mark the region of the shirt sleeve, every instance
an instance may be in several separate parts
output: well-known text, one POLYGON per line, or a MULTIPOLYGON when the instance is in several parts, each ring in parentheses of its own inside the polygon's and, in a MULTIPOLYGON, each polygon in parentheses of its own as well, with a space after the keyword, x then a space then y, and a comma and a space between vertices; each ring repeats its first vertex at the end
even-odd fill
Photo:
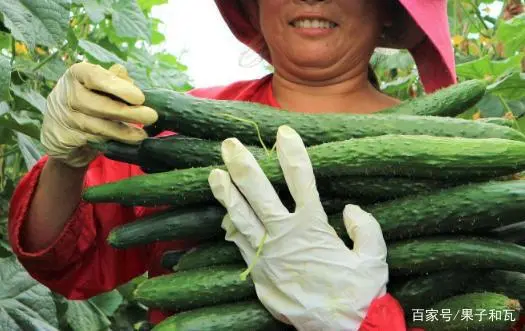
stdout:
MULTIPOLYGON (((15 255, 31 276, 55 292, 59 293, 70 299, 85 299, 104 292, 109 291, 146 271, 147 251, 144 247, 122 250, 113 249, 105 240, 112 228, 130 221, 136 218, 137 210, 131 207, 126 207, 116 204, 93 204, 81 201, 72 215, 61 233, 50 246, 36 252, 27 252, 21 243, 22 227, 27 220, 27 215, 43 168, 48 158, 44 156, 22 179, 16 188, 11 200, 8 220, 9 240, 15 255)), ((100 156, 89 165, 85 178, 84 188, 109 182, 140 174, 138 167, 108 159, 100 156)))
POLYGON ((396 299, 387 293, 387 294, 374 300, 371 304, 365 319, 362 323, 359 331, 380 331, 384 330, 395 331, 424 331, 423 329, 417 328, 407 328, 405 318, 404 310, 396 299))

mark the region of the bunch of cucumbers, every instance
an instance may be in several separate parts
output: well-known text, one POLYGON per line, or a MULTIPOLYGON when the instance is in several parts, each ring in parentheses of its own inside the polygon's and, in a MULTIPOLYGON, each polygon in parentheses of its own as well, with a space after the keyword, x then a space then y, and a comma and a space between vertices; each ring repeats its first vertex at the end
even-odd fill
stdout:
POLYGON ((163 258, 163 265, 178 272, 145 280, 134 292, 136 300, 149 307, 182 312, 158 324, 153 330, 284 330, 293 328, 275 320, 259 302, 251 278, 240 278, 246 266, 236 246, 225 240, 221 224, 226 211, 214 198, 208 183, 208 175, 213 168, 224 168, 220 150, 222 140, 235 136, 249 148, 285 203, 293 210, 293 205, 273 147, 277 130, 282 125, 289 125, 297 131, 307 147, 324 207, 330 223, 351 249, 352 244, 344 229, 342 211, 347 203, 358 204, 378 219, 387 243, 390 280, 388 291, 399 300, 405 311, 408 324, 430 330, 508 330, 518 317, 525 300, 525 184, 521 175, 525 170, 525 135, 513 127, 513 121, 498 118, 478 120, 463 119, 456 117, 475 105, 486 94, 486 83, 479 80, 471 80, 407 102, 372 115, 295 113, 250 102, 207 100, 165 89, 145 90, 146 104, 159 112, 159 120, 146 130, 153 136, 138 145, 128 145, 112 141, 91 145, 110 159, 140 166, 145 174, 87 189, 82 197, 89 202, 119 203, 126 206, 168 206, 164 210, 114 229, 106 239, 112 246, 122 249, 163 241, 182 240, 198 240, 201 245, 187 252, 167 252, 163 258))

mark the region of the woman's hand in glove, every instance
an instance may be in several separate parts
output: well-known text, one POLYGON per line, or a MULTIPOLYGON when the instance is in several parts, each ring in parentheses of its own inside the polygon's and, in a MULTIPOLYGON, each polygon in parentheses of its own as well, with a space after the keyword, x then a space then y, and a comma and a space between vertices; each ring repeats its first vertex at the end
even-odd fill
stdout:
POLYGON ((279 129, 277 136, 277 151, 280 164, 290 192, 296 204, 295 212, 291 212, 286 209, 269 181, 250 152, 235 138, 223 141, 222 154, 228 172, 217 169, 212 171, 209 177, 209 183, 215 197, 227 210, 222 226, 226 231, 226 240, 235 242, 248 265, 256 263, 251 273, 259 299, 274 317, 286 323, 290 323, 299 330, 358 330, 372 301, 385 294, 388 277, 386 258, 387 251, 380 227, 374 217, 354 205, 347 205, 343 213, 346 229, 354 244, 353 250, 348 249, 327 221, 327 216, 321 204, 311 163, 305 147, 299 135, 290 127, 284 126, 279 129), (256 258, 257 247, 264 241, 260 257, 256 258))
POLYGON ((96 156, 98 152, 88 147, 87 142, 99 142, 111 139, 127 143, 138 143, 148 136, 145 131, 128 123, 148 125, 157 121, 158 116, 155 110, 144 106, 145 97, 139 88, 135 86, 128 76, 125 68, 120 65, 116 65, 107 70, 99 66, 84 62, 75 64, 63 75, 47 98, 47 111, 44 117, 41 133, 41 141, 48 155, 72 167, 83 167, 90 163, 96 156))

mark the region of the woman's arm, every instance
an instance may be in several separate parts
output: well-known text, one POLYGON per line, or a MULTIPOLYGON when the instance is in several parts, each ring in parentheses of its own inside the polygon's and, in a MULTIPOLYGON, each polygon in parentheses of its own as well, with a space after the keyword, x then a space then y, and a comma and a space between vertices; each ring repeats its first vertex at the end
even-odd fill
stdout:
POLYGON ((67 222, 75 212, 81 199, 84 178, 88 167, 74 168, 69 166, 56 159, 49 158, 45 164, 40 175, 33 199, 30 205, 26 222, 21 230, 21 246, 28 252, 35 252, 51 245, 58 237, 63 230, 67 222))

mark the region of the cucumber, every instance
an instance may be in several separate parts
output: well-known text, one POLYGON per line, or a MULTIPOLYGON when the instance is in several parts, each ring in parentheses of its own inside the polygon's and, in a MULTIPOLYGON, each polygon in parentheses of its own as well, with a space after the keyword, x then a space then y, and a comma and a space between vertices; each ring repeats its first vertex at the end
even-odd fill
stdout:
MULTIPOLYGON (((172 209, 159 213, 146 216, 129 223, 113 228, 110 232, 107 238, 108 243, 114 248, 123 249, 141 245, 164 241, 183 240, 205 240, 225 235, 221 227, 222 220, 225 215, 226 210, 217 203, 213 205, 208 205, 201 207, 194 207, 183 209, 172 209)), ((326 213, 341 213, 348 201, 340 199, 328 199, 321 201, 326 213)), ((292 207, 291 203, 287 202, 285 205, 292 207)))
POLYGON ((138 153, 139 149, 139 145, 128 144, 116 141, 106 141, 104 142, 88 142, 89 146, 99 152, 104 154, 108 158, 117 161, 133 164, 140 165, 141 163, 138 153))
POLYGON ((413 327, 420 327, 427 331, 462 331, 467 330, 478 331, 508 331, 517 320, 521 309, 518 301, 497 293, 485 292, 483 293, 470 293, 449 298, 439 302, 432 306, 436 319, 431 319, 427 320, 429 310, 425 311, 421 311, 421 315, 418 316, 419 321, 410 321, 409 325, 413 327), (463 318, 466 310, 471 310, 472 314, 472 319, 463 318), (490 319, 491 311, 494 315, 490 319), (448 315, 443 316, 443 312, 448 315))
POLYGON ((164 252, 161 258, 161 265, 164 269, 169 270, 171 270, 177 265, 181 258, 186 252, 187 251, 181 250, 169 250, 164 252))
POLYGON ((181 271, 192 270, 214 266, 238 264, 245 263, 236 245, 228 241, 221 240, 221 241, 205 243, 193 248, 181 256, 178 261, 173 267, 173 271, 181 271))
POLYGON ((499 239, 514 242, 520 244, 525 244, 525 221, 511 224, 499 227, 492 230, 487 234, 490 236, 499 239))
POLYGON ((173 310, 188 310, 196 308, 230 302, 234 302, 254 297, 255 289, 253 282, 248 278, 242 281, 239 275, 242 271, 242 266, 233 266, 211 267, 174 273, 151 278, 141 283, 135 290, 133 296, 135 300, 151 308, 159 308, 173 310))
MULTIPOLYGON (((151 158, 161 160, 170 166, 172 170, 223 164, 221 153, 221 142, 217 141, 213 141, 179 135, 156 138, 148 138, 143 141, 140 146, 140 154, 151 158)), ((267 155, 262 148, 251 146, 246 146, 256 159, 264 159, 267 155)))
POLYGON ((514 223, 517 215, 525 215, 525 180, 511 180, 509 181, 493 181, 464 185, 456 187, 398 199, 371 206, 367 209, 379 222, 386 240, 404 239, 416 236, 440 234, 479 232, 514 223))
POLYGON ((489 118, 481 118, 476 121, 478 121, 486 123, 494 124, 508 127, 512 128, 514 126, 514 122, 516 121, 507 118, 499 117, 491 117, 489 118))
POLYGON ((469 292, 481 292, 485 291, 499 293, 512 297, 520 301, 522 307, 525 307, 525 273, 500 270, 493 270, 482 274, 474 276, 465 288, 469 292))
POLYGON ((221 223, 226 211, 222 206, 216 205, 211 205, 204 207, 193 207, 182 210, 170 210, 150 215, 137 220, 112 229, 108 235, 107 240, 111 246, 122 249, 144 244, 148 244, 159 241, 184 240, 202 240, 214 237, 221 233, 221 223))
MULTIPOLYGON (((387 259, 391 276, 407 276, 418 275, 452 269, 456 270, 477 269, 498 269, 512 271, 525 272, 525 247, 511 243, 485 238, 460 236, 454 237, 436 236, 388 243, 388 255, 387 259)), ((224 242, 195 249, 183 255, 176 267, 176 270, 188 270, 218 264, 237 264, 242 263, 243 259, 236 246, 228 242, 224 242), (210 260, 209 256, 215 251, 214 259, 210 260)))
POLYGON ((267 311, 263 305, 256 300, 206 307, 180 313, 170 317, 156 326, 152 331, 248 331, 273 331, 296 330, 292 327, 278 321, 267 311))
POLYGON ((291 125, 301 136, 306 146, 350 139, 384 135, 424 135, 448 137, 483 138, 498 138, 525 141, 525 135, 514 129, 497 125, 456 118, 390 114, 364 115, 331 113, 327 114, 311 114, 285 111, 259 104, 241 101, 219 100, 208 100, 165 89, 149 89, 144 92, 146 96, 146 105, 156 109, 159 115, 158 121, 153 125, 158 130, 168 130, 203 139, 220 140, 235 137, 244 143, 250 145, 260 145, 260 138, 268 146, 273 146, 278 128, 282 125, 291 125))
POLYGON ((468 269, 499 269, 503 270, 525 272, 525 247, 510 243, 486 238, 458 237, 433 237, 409 240, 392 243, 388 246, 388 261, 391 275, 409 275, 429 273, 449 269, 463 270, 468 269))
POLYGON ((88 142, 89 146, 103 154, 107 158, 112 160, 140 166, 145 173, 157 173, 172 170, 172 168, 161 160, 141 156, 140 151, 140 145, 133 145, 115 141, 108 141, 104 142, 88 142))
POLYGON ((391 279, 388 285, 388 292, 400 302, 407 316, 412 315, 414 309, 428 308, 431 304, 453 296, 464 293, 464 290, 472 279, 484 274, 483 272, 475 272, 472 270, 446 270, 426 275, 406 278, 402 277, 391 279))
MULTIPOLYGON (((357 175, 366 176, 387 176, 417 178, 456 180, 465 181, 466 178, 483 178, 507 175, 522 171, 525 167, 525 143, 500 139, 483 139, 449 138, 425 136, 380 136, 330 143, 309 147, 308 152, 317 179, 335 177, 357 175)), ((169 204, 176 207, 215 201, 208 182, 209 172, 216 167, 226 170, 225 166, 211 166, 206 167, 176 170, 171 172, 134 177, 119 181, 89 188, 84 192, 83 197, 87 202, 112 202, 127 205, 140 205, 145 206, 169 204)), ((274 154, 258 162, 271 182, 278 185, 285 183, 279 163, 274 154)), ((351 187, 348 192, 354 192, 351 187)))
MULTIPOLYGON (((525 214, 525 181, 513 180, 515 181, 497 181, 472 184, 425 194, 416 195, 373 205, 366 208, 378 221, 381 226, 384 238, 388 241, 426 235, 450 233, 461 233, 480 232, 513 223, 516 215, 525 214)), ((205 240, 223 235, 221 224, 225 209, 217 204, 183 209, 151 215, 112 229, 108 237, 108 241, 114 248, 126 248, 158 241, 183 240, 205 240)), ((347 237, 341 213, 345 205, 353 202, 335 198, 329 199, 322 198, 322 204, 329 217, 329 221, 343 240, 347 237)), ((290 199, 284 201, 289 210, 293 210, 293 204, 290 199)))
POLYGON ((378 114, 393 114, 445 116, 454 117, 465 112, 470 108, 477 104, 483 97, 486 93, 487 83, 482 80, 470 80, 445 88, 441 89, 431 94, 407 101, 397 106, 378 112, 378 114))
MULTIPOLYGON (((149 307, 155 308, 174 309, 184 310, 253 298, 256 296, 253 283, 249 277, 243 282, 240 277, 245 268, 241 255, 235 245, 231 244, 230 260, 217 258, 212 261, 207 261, 208 266, 202 266, 211 255, 212 246, 206 247, 210 255, 200 255, 200 264, 193 263, 194 269, 187 269, 183 268, 184 255, 177 266, 175 273, 149 279, 139 285, 133 294, 135 300, 149 307), (220 263, 217 265, 209 265, 213 263, 220 263)), ((503 270, 525 270, 525 257, 516 258, 519 254, 523 255, 525 248, 510 244, 493 242, 489 244, 479 239, 467 238, 458 238, 449 240, 438 238, 423 239, 420 244, 404 243, 389 245, 389 252, 387 260, 392 276, 403 275, 413 275, 457 269, 470 271, 496 268, 503 270), (424 264, 421 256, 426 256, 429 262, 424 264)), ((226 252, 224 245, 222 250, 215 250, 216 257, 226 252)))
MULTIPOLYGON (((319 180, 317 185, 321 195, 331 196, 348 197, 348 190, 350 186, 362 197, 370 198, 371 202, 383 201, 404 196, 434 191, 439 188, 450 187, 450 183, 434 180, 412 180, 404 178, 388 177, 364 177, 355 182, 355 178, 343 177, 338 177, 325 180, 319 180)), ((154 138, 149 138, 143 141, 140 152, 145 157, 158 158, 169 164, 174 169, 181 169, 193 167, 203 167, 213 165, 219 165, 223 163, 221 153, 221 142, 177 135, 168 137, 154 138)), ((268 156, 263 149, 253 146, 247 146, 257 160, 262 160, 268 156)))

